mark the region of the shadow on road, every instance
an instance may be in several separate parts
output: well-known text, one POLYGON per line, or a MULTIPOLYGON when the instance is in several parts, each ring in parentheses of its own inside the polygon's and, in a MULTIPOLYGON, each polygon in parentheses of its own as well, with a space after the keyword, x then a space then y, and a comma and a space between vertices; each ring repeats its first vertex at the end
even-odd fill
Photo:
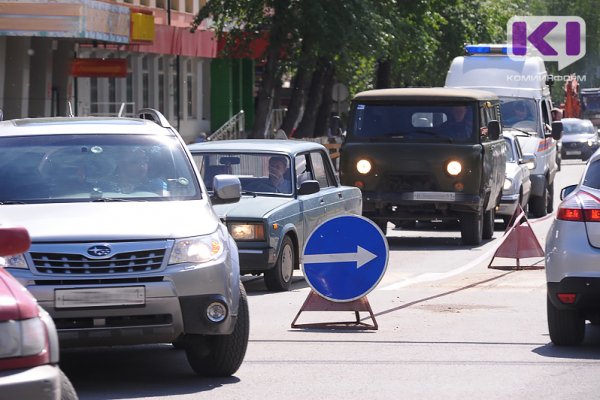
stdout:
POLYGON ((586 326, 586 330, 585 339, 582 345, 578 346, 557 346, 550 342, 547 344, 533 350, 533 352, 542 356, 552 358, 572 359, 591 360, 600 360, 600 326, 595 326, 588 323, 586 326))
POLYGON ((85 349, 70 349, 62 350, 60 364, 62 369, 73 383, 80 399, 128 399, 169 396, 207 392, 220 387, 241 382, 237 377, 221 378, 203 378, 196 375, 187 362, 184 350, 179 350, 168 344, 157 345, 112 347, 85 349))

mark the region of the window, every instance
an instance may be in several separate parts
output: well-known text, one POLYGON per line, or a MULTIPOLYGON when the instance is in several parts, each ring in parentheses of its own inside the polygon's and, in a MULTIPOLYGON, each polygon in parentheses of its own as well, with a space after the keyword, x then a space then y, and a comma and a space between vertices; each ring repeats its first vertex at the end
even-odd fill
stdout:
POLYGON ((320 187, 323 188, 331 186, 334 186, 334 181, 330 175, 326 165, 323 158, 326 154, 319 152, 312 152, 310 156, 314 177, 319 183, 320 187))
POLYGON ((144 56, 142 59, 142 107, 146 109, 149 105, 149 63, 148 56, 144 56))
POLYGON ((166 86, 165 81, 165 59, 161 57, 158 61, 158 105, 160 113, 166 113, 165 106, 165 94, 166 96, 165 89, 166 86))
POLYGON ((186 100, 187 118, 196 118, 194 95, 194 89, 193 60, 190 59, 185 62, 185 80, 186 100))

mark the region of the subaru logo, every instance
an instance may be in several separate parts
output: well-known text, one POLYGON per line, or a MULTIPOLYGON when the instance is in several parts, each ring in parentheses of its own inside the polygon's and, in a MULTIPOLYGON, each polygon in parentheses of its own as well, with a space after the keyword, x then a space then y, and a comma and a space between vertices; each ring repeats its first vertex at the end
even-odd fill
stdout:
POLYGON ((107 256, 111 253, 111 249, 110 246, 106 245, 95 245, 87 249, 87 253, 92 256, 97 257, 103 257, 107 256))

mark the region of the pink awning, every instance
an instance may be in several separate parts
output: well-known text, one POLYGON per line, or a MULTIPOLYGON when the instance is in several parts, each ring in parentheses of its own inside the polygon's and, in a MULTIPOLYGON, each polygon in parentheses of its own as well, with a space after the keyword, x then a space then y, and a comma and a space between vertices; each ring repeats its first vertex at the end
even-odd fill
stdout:
POLYGON ((198 31, 191 33, 188 28, 160 25, 155 25, 155 38, 153 44, 143 44, 126 46, 128 50, 149 53, 178 55, 195 57, 216 58, 217 50, 217 43, 213 31, 198 31))

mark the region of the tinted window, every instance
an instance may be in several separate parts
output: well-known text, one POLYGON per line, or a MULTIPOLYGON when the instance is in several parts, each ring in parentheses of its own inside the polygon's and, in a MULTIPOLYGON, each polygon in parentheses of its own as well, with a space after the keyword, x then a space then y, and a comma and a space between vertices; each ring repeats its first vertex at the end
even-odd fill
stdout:
POLYGON ((178 140, 171 138, 137 135, 54 135, 0 138, 0 175, 3 181, 0 187, 0 201, 47 202, 64 202, 93 201, 101 199, 154 200, 174 200, 199 198, 200 190, 192 168, 178 140))
POLYGON ((354 105, 352 124, 350 125, 349 137, 367 139, 405 141, 420 141, 448 143, 461 142, 473 142, 476 129, 475 108, 474 104, 460 104, 444 105, 428 104, 420 105, 388 104, 363 104, 359 103, 354 105))

